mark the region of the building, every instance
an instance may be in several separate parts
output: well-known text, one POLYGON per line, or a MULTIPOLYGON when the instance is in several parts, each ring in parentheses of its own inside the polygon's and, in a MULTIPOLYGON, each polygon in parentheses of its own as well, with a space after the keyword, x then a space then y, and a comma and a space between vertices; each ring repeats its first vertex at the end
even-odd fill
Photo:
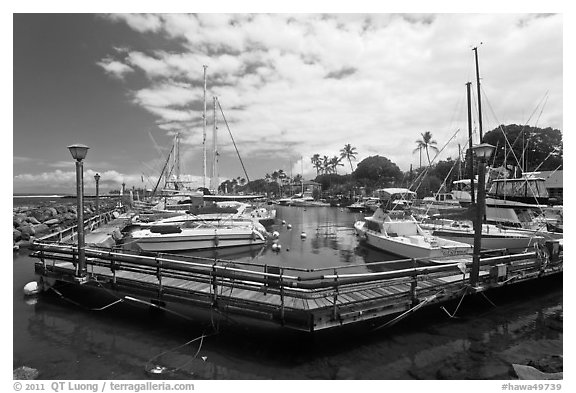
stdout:
POLYGON ((523 174, 526 176, 529 176, 541 178, 545 179, 545 186, 548 192, 550 199, 556 203, 561 204, 563 203, 563 170, 557 170, 555 171, 543 171, 527 173, 523 174))

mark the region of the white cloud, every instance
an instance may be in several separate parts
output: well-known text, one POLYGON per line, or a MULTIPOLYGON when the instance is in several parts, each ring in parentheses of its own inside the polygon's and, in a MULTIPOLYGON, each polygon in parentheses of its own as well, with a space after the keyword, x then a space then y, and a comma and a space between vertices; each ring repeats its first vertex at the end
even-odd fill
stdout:
MULTIPOLYGON (((112 16, 113 20, 124 21, 136 31, 154 32, 179 40, 187 50, 175 54, 157 46, 121 54, 125 59, 108 60, 108 65, 118 62, 132 69, 139 68, 151 81, 147 87, 134 89, 135 102, 157 116, 162 128, 167 129, 180 122, 182 129, 189 129, 201 119, 203 64, 208 65, 208 98, 210 107, 212 94, 219 97, 237 142, 250 154, 284 158, 317 153, 332 156, 347 142, 358 148, 359 161, 369 155, 379 154, 390 158, 405 170, 419 158, 411 153, 421 132, 430 130, 441 147, 458 128, 460 133, 441 157, 456 156, 457 144, 466 142, 465 83, 475 79, 472 47, 480 44, 480 67, 485 100, 484 131, 494 128, 503 120, 510 123, 524 123, 538 102, 548 92, 547 106, 539 119, 539 126, 562 127, 562 17, 506 14, 311 15, 225 14, 188 15, 172 14, 138 16, 130 15, 112 16)), ((198 144, 199 133, 196 129, 186 141, 198 144)), ((228 139, 221 123, 222 143, 228 139)), ((219 149, 224 152, 233 149, 229 144, 219 149)))
POLYGON ((115 77, 122 80, 127 73, 133 72, 133 70, 130 66, 123 63, 119 61, 114 60, 110 58, 106 58, 96 63, 105 70, 106 73, 115 77))

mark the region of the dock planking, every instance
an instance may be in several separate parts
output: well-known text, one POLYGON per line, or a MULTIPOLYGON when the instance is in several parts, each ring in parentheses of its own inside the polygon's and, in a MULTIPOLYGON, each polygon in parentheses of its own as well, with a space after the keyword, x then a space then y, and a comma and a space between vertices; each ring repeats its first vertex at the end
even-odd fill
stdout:
POLYGON ((544 260, 536 253, 490 258, 482 262, 479 286, 470 287, 468 272, 463 275, 461 262, 400 270, 366 274, 345 274, 345 268, 326 275, 325 270, 309 271, 302 277, 297 269, 283 268, 277 274, 265 273, 266 267, 235 262, 232 269, 229 261, 209 261, 180 256, 171 260, 170 255, 149 257, 126 251, 113 252, 87 248, 87 274, 85 280, 79 282, 73 261, 76 255, 73 246, 50 243, 36 243, 33 256, 40 258, 34 265, 38 276, 81 285, 100 287, 128 296, 144 296, 143 301, 160 300, 166 303, 181 303, 194 306, 219 308, 223 312, 263 319, 295 329, 308 331, 321 330, 374 318, 389 317, 405 312, 420 302, 434 304, 462 296, 462 290, 475 293, 562 272, 563 254, 544 260), (494 268, 500 265, 499 274, 494 268))

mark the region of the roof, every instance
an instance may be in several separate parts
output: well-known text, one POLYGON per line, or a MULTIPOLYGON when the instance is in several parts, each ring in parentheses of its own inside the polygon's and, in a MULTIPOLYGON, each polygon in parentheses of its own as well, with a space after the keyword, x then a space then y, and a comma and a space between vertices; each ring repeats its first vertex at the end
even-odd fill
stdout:
POLYGON ((538 177, 545 179, 545 184, 546 188, 563 188, 563 170, 558 170, 556 171, 542 171, 538 173, 538 177))

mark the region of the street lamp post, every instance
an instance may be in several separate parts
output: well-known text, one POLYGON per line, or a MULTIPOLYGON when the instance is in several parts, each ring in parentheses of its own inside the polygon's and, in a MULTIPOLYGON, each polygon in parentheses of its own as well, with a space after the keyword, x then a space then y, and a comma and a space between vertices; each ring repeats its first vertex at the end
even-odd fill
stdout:
POLYGON ((478 159, 478 182, 476 204, 476 216, 474 222, 474 238, 473 261, 470 276, 470 284, 475 287, 479 279, 480 255, 482 235, 482 225, 485 219, 485 164, 492 154, 495 148, 491 144, 483 143, 472 147, 472 150, 478 159))
POLYGON ((84 225, 83 212, 84 208, 83 197, 83 163, 82 161, 86 156, 89 147, 81 144, 68 145, 68 148, 72 156, 76 161, 76 179, 77 201, 77 220, 78 242, 78 260, 76 276, 80 278, 84 277, 86 272, 84 241, 84 225))
POLYGON ((96 214, 98 215, 100 214, 99 201, 99 184, 100 176, 97 172, 94 176, 94 177, 96 184, 96 214))

